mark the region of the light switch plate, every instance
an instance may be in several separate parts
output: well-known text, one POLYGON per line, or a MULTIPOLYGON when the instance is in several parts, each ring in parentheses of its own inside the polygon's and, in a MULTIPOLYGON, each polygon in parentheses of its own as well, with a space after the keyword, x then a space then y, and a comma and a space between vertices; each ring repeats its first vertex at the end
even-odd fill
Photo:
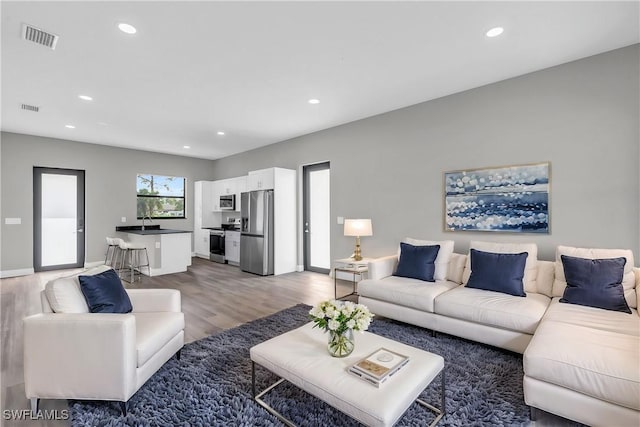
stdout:
POLYGON ((21 223, 21 218, 5 218, 5 224, 8 225, 20 225, 21 223))
POLYGON ((156 249, 160 249, 161 245, 161 243, 159 242, 155 242, 155 247, 156 249))
POLYGON ((121 221, 122 223, 126 223, 126 217, 121 217, 121 221))
POLYGON ((337 224, 341 225, 344 224, 344 217, 339 216, 338 218, 337 216, 337 224))

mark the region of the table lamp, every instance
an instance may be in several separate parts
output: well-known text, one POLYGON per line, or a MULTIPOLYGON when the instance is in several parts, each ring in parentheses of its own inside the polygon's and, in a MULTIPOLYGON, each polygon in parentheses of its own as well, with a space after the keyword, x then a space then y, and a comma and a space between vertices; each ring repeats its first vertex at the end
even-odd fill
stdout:
POLYGON ((361 261, 363 258, 361 254, 360 243, 360 236, 372 236, 372 226, 371 219, 345 219, 344 224, 344 236, 356 236, 356 241, 355 250, 352 258, 356 261, 361 261))

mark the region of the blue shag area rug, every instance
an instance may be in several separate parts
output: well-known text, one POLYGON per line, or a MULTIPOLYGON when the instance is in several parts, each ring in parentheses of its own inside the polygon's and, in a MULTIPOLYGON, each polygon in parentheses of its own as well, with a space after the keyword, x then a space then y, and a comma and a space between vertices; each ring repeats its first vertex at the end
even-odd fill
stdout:
MULTIPOLYGON (((253 401, 251 393, 251 367, 249 348, 270 338, 307 323, 310 306, 298 305, 272 315, 186 345, 183 349, 181 361, 171 358, 130 400, 127 417, 122 416, 117 402, 69 401, 72 426, 282 426, 279 421, 253 401)), ((444 334, 432 337, 430 331, 395 321, 380 318, 373 321, 368 331, 444 356, 446 376, 446 415, 438 424, 445 426, 476 426, 525 425, 529 423, 529 411, 523 400, 522 379, 522 356, 444 334)), ((264 397, 269 404, 299 426, 359 426, 357 422, 314 397, 286 382, 277 387, 264 397)), ((398 426, 426 426, 435 417, 424 408, 414 403, 399 421, 398 426)), ((422 394, 422 399, 439 406, 440 382, 437 378, 422 394)), ((275 381, 276 377, 265 369, 256 366, 257 386, 260 391, 275 381)))

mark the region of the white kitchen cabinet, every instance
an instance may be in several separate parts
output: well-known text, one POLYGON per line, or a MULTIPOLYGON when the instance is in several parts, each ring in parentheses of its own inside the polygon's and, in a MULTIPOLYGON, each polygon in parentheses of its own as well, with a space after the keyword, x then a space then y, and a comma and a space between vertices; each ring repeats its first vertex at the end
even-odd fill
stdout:
POLYGON ((240 259, 240 231, 225 231, 225 257, 228 263, 234 265, 239 265, 240 259))
MULTIPOLYGON (((202 212, 200 217, 201 219, 201 227, 210 227, 214 226, 213 206, 214 202, 212 191, 214 182, 210 181, 200 181, 202 186, 201 189, 201 196, 202 212)), ((217 204, 217 198, 216 201, 217 204)))
POLYGON ((217 185, 217 190, 219 195, 228 195, 236 193, 236 178, 227 179, 215 181, 217 185))
POLYGON ((197 229, 194 232, 194 239, 195 255, 200 258, 209 259, 210 255, 210 235, 209 230, 197 229))
POLYGON ((235 182, 235 211, 240 212, 241 210, 241 194, 247 191, 247 179, 246 175, 241 177, 233 178, 235 182))
POLYGON ((263 190, 274 189, 275 179, 275 170, 281 168, 270 168, 254 171, 249 172, 247 176, 247 191, 263 190))
POLYGON ((203 230, 203 227, 211 227, 213 222, 212 201, 212 182, 208 181, 198 181, 194 183, 194 230, 193 234, 195 255, 202 258, 209 258, 209 230, 203 230))
POLYGON ((211 211, 216 212, 220 212, 221 210, 219 204, 219 200, 222 186, 221 181, 215 181, 211 182, 211 192, 210 192, 212 200, 211 209, 211 211))

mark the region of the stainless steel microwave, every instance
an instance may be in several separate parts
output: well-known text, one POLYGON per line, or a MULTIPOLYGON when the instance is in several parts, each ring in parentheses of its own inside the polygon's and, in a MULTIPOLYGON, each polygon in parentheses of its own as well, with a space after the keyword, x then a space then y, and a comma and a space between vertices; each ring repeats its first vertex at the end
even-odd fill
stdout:
POLYGON ((221 210, 235 210, 235 194, 230 194, 232 195, 221 195, 219 201, 219 205, 221 210))

